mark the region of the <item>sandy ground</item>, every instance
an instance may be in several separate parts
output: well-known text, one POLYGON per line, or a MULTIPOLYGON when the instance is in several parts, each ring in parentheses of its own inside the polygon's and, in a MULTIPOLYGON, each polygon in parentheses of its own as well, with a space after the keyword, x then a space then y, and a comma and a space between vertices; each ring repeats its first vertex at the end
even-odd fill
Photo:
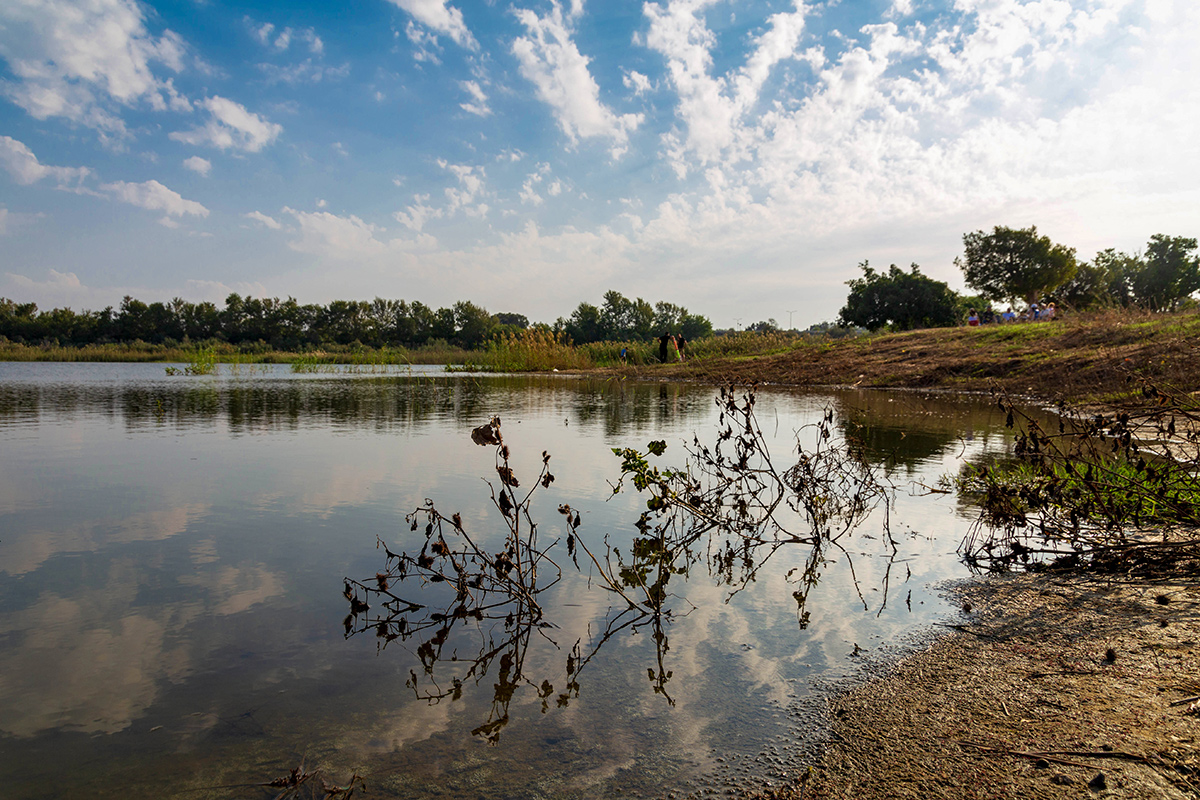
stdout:
POLYGON ((800 798, 1133 798, 1187 798, 1200 796, 1200 583, 1119 583, 1025 575, 987 580, 961 588, 962 622, 929 648, 902 661, 878 679, 830 700, 830 741, 810 765, 801 765, 793 783, 762 797, 789 800, 800 798))

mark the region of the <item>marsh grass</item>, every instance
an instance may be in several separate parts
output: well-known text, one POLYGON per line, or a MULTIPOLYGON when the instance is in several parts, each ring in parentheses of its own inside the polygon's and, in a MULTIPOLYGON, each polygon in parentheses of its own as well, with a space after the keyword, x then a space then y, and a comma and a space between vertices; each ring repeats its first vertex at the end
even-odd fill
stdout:
POLYGON ((359 344, 327 345, 320 349, 307 349, 295 351, 274 350, 262 342, 232 344, 215 340, 173 345, 142 342, 98 344, 81 346, 32 345, 0 340, 0 361, 29 362, 172 362, 199 366, 200 362, 216 364, 261 364, 288 363, 372 366, 452 363, 470 356, 468 351, 439 340, 413 350, 399 347, 370 348, 359 344))
POLYGON ((455 363, 466 368, 487 371, 519 372, 524 371, 548 371, 556 369, 589 369, 598 365, 585 349, 572 346, 564 335, 540 329, 525 329, 517 332, 506 333, 489 343, 485 350, 466 353, 465 357, 455 363))

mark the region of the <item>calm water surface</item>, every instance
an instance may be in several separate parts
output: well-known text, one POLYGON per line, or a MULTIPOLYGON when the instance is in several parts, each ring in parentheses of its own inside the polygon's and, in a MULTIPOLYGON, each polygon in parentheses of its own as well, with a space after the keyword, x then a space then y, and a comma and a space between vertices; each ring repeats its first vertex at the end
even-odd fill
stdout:
MULTIPOLYGON (((533 479, 547 450, 556 479, 533 503, 545 538, 566 535, 556 506, 567 502, 584 516, 580 533, 595 548, 628 542, 645 499, 629 491, 610 497, 620 466, 611 449, 667 440, 664 464, 681 465, 693 434, 710 443, 718 432, 713 389, 695 386, 445 374, 429 368, 386 374, 295 375, 282 367, 223 367, 216 377, 167 376, 162 365, 0 364, 0 782, 5 797, 270 797, 259 785, 302 762, 344 782, 357 769, 374 797, 556 797, 663 796, 778 779, 795 747, 818 734, 813 687, 855 672, 954 612, 939 596, 935 584, 966 574, 954 555, 971 515, 950 496, 920 491, 971 458, 1003 446, 1003 420, 984 404, 909 395, 760 393, 758 416, 783 467, 799 429, 831 407, 838 431, 852 430, 901 488, 889 519, 900 550, 891 555, 878 513, 848 541, 848 554, 832 553, 809 600, 810 625, 802 629, 787 572, 805 561, 806 549, 779 551, 746 590, 732 597, 699 565, 676 590, 664 659, 670 703, 646 675, 658 667, 655 642, 646 630, 606 640, 579 676, 579 696, 564 707, 543 703, 532 686, 516 692, 500 742, 492 747, 470 732, 489 717, 495 672, 466 684, 461 699, 427 704, 405 682, 419 662, 399 641, 381 650, 371 635, 344 636, 343 578, 367 579, 384 566, 378 536, 394 551, 421 546, 403 518, 430 498, 486 541, 504 533, 484 479, 495 479, 492 451, 471 444, 470 429, 499 414, 518 474, 533 479)), ((526 658, 526 677, 563 687, 565 655, 576 642, 593 648, 612 613, 612 597, 570 565, 544 602, 551 627, 533 640, 526 658)))

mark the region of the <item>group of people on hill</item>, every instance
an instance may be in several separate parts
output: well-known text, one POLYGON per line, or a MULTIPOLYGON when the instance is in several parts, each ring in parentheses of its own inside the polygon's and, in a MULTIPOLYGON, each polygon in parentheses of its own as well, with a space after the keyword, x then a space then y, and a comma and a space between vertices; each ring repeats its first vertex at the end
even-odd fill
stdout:
POLYGON ((970 309, 967 321, 968 326, 975 327, 983 324, 1025 322, 1050 321, 1056 318, 1058 311, 1054 302, 1041 305, 1032 302, 1027 309, 1016 313, 1010 305, 1004 312, 998 313, 989 307, 985 309, 982 315, 975 309, 970 309))

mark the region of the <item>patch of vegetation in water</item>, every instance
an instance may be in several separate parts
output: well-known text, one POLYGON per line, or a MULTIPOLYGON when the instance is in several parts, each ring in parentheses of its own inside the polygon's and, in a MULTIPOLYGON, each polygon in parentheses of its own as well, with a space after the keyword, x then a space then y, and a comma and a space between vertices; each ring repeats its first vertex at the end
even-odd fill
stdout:
POLYGON ((1022 568, 1086 569, 1144 576, 1193 571, 1200 563, 1200 415, 1190 399, 1143 384, 1144 410, 1114 414, 1088 414, 1061 409, 1056 430, 1049 429, 1007 399, 998 401, 1007 415, 1007 425, 1016 431, 1012 457, 965 465, 956 480, 963 497, 979 506, 981 515, 962 549, 969 564, 991 570, 1022 568))

